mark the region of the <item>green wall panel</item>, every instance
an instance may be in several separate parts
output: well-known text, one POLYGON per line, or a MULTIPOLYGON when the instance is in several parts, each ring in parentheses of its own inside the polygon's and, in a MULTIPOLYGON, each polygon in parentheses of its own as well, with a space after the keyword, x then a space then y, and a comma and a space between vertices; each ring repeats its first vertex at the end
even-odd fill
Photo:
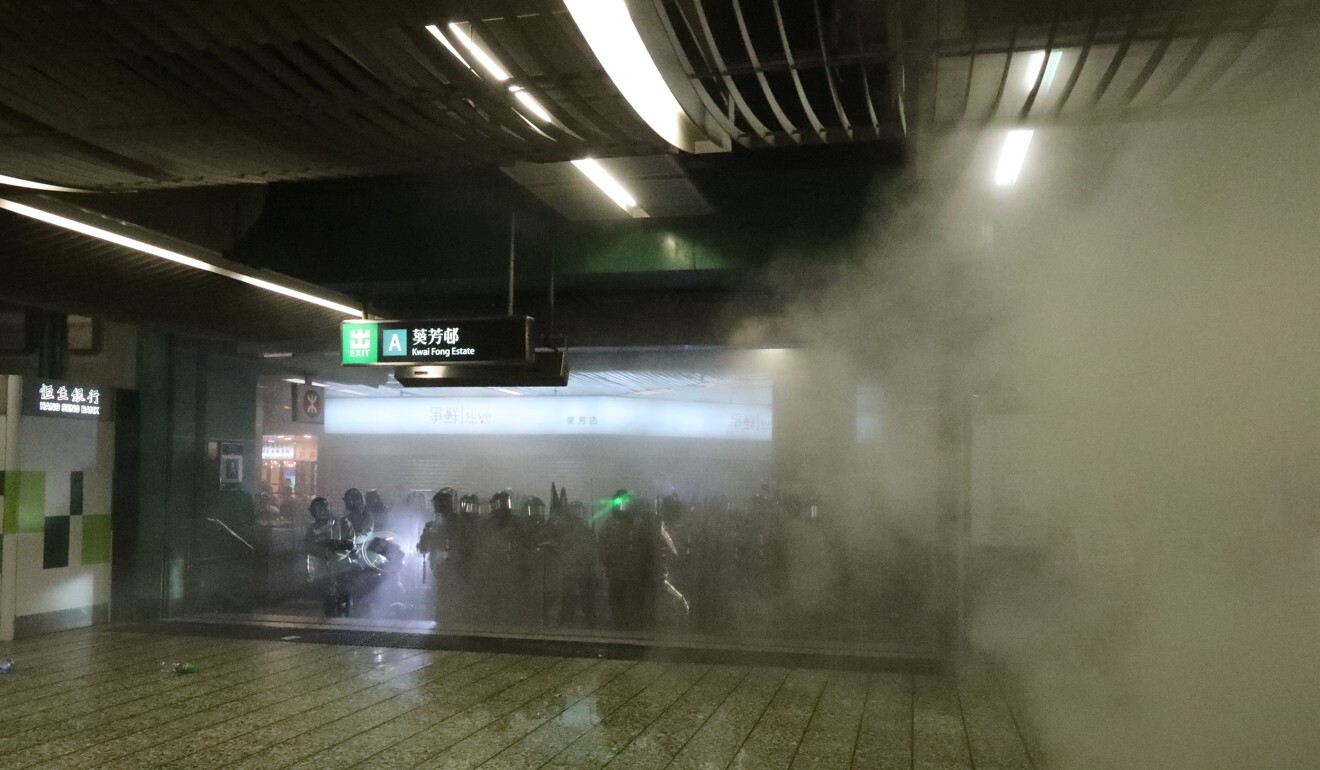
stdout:
POLYGON ((27 533, 41 533, 45 531, 45 471, 19 471, 9 470, 4 475, 4 510, 3 529, 6 534, 27 533))
POLYGON ((109 563, 111 559, 112 539, 111 517, 107 515, 87 515, 82 518, 82 542, 81 563, 85 565, 109 563))

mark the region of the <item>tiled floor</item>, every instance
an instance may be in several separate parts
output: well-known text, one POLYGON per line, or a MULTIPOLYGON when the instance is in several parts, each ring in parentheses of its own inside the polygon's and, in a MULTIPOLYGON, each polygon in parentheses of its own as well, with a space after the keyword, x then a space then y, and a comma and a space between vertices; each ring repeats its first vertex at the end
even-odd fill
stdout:
POLYGON ((14 672, 0 676, 0 768, 41 767, 78 768, 292 768, 322 770, 347 767, 524 768, 968 768, 974 770, 1035 767, 1000 690, 987 680, 958 685, 949 677, 525 656, 137 634, 103 630, 83 630, 0 644, 0 658, 15 658, 14 672), (160 662, 195 661, 198 673, 179 675, 161 671, 160 662))

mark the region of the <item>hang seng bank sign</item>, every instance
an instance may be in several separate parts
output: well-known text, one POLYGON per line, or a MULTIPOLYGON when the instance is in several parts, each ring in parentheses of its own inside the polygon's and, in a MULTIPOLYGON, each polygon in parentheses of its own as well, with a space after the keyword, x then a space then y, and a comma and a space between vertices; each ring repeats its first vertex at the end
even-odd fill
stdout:
POLYGON ((397 321, 345 322, 342 327, 342 363, 346 365, 385 365, 482 363, 495 364, 526 364, 533 360, 532 331, 533 319, 526 315, 490 318, 413 321, 397 321))
POLYGON ((69 418, 87 420, 113 420, 113 402, 112 391, 95 385, 57 380, 25 378, 23 385, 23 411, 24 415, 69 418))

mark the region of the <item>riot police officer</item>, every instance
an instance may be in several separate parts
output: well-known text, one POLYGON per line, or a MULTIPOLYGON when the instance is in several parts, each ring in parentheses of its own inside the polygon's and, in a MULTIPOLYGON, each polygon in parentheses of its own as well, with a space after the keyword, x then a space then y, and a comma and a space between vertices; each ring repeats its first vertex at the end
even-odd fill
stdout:
POLYGON ((436 517, 426 524, 417 545, 418 552, 426 555, 435 580, 437 604, 436 620, 440 622, 462 622, 467 620, 470 608, 472 545, 468 524, 460 516, 457 505, 457 492, 451 487, 443 487, 433 497, 431 502, 436 517))
POLYGON ((604 567, 608 586, 608 597, 612 623, 616 628, 633 630, 641 628, 644 623, 647 586, 653 559, 653 540, 649 537, 645 523, 632 513, 632 496, 627 490, 619 489, 610 501, 610 514, 602 527, 598 542, 601 563, 604 567))
POLYGON ((355 533, 365 533, 374 528, 368 511, 363 493, 358 488, 350 488, 344 492, 343 501, 346 513, 345 517, 355 533))
POLYGON ((330 510, 328 501, 323 497, 316 497, 310 503, 308 512, 314 522, 306 533, 307 571, 309 581, 321 585, 323 592, 324 611, 327 617, 343 616, 348 614, 351 608, 349 581, 352 570, 353 541, 351 527, 345 519, 334 517, 330 510))
POLYGON ((545 528, 545 538, 540 550, 552 553, 552 567, 548 572, 550 582, 546 587, 547 597, 555 599, 558 611, 555 620, 560 625, 594 627, 596 622, 596 594, 598 583, 597 574, 595 533, 587 522, 585 505, 580 502, 569 503, 566 488, 556 492, 552 483, 550 513, 545 528))
POLYGON ((389 530, 388 519, 389 507, 380 493, 373 488, 364 495, 364 510, 367 520, 371 522, 371 528, 389 530))
POLYGON ((481 502, 478 495, 470 493, 461 497, 459 501, 459 514, 462 521, 469 525, 469 531, 472 531, 478 524, 480 517, 481 502))
POLYGON ((490 513, 478 529, 477 551, 478 573, 477 580, 481 588, 483 618, 504 626, 525 624, 529 618, 530 597, 527 590, 528 576, 530 566, 524 528, 514 514, 512 494, 508 489, 494 494, 490 500, 490 513))

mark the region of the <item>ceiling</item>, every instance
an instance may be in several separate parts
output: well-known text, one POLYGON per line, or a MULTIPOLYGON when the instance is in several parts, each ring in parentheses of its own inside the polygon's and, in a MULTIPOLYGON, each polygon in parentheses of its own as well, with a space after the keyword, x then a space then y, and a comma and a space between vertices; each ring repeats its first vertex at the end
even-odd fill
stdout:
POLYGON ((1308 70, 1297 63, 1315 49, 1320 18, 1320 4, 1308 0, 979 0, 930 4, 925 24, 930 36, 917 50, 927 58, 918 121, 934 129, 964 125, 1012 125, 1158 119, 1202 111, 1250 108, 1289 95, 1308 70))
MULTIPOLYGON (((0 58, 0 174, 80 189, 115 190, 297 180, 419 171, 457 166, 568 161, 588 154, 605 157, 653 155, 669 150, 622 98, 560 0, 375 0, 369 3, 296 0, 130 0, 112 3, 14 3, 7 6, 0 58), (426 29, 457 23, 509 72, 510 82, 539 101, 554 120, 534 122, 511 89, 463 63, 426 29)), ((653 52, 665 67, 686 67, 683 99, 697 100, 718 146, 837 141, 895 136, 884 62, 887 58, 882 21, 851 2, 785 3, 777 16, 790 26, 766 27, 767 6, 742 16, 735 0, 652 2, 633 2, 634 16, 652 20, 653 52), (794 100, 776 99, 772 85, 785 77, 794 82, 794 100), (767 134, 765 109, 794 116, 767 134), (744 76, 766 82, 759 94, 744 93, 744 76)))
POLYGON ((353 299, 281 276, 273 275, 224 259, 220 254, 60 201, 33 195, 0 198, 0 253, 3 260, 3 295, 9 300, 37 307, 49 306, 52 297, 58 297, 58 310, 114 321, 148 324, 197 336, 258 341, 286 339, 305 335, 308 329, 332 329, 348 318, 353 299), (205 267, 201 269, 118 243, 95 238, 15 213, 9 207, 31 206, 81 225, 120 236, 205 267), (321 302, 344 306, 341 311, 305 300, 310 297, 321 302), (288 292, 300 292, 304 298, 292 297, 288 292))
MULTIPOLYGON (((626 0, 651 59, 702 139, 691 153, 674 149, 646 124, 610 78, 562 0, 119 0, 104 2, 7 4, 0 36, 0 175, 112 195, 82 203, 190 240, 171 226, 200 188, 258 190, 259 194, 192 199, 217 217, 192 217, 207 246, 249 266, 269 265, 312 281, 356 284, 359 305, 372 294, 360 266, 382 287, 408 281, 419 305, 435 304, 426 282, 450 280, 455 264, 468 260, 464 281, 504 276, 511 210, 538 200, 545 210, 518 220, 520 267, 578 261, 580 272, 645 271, 689 292, 682 275, 710 266, 749 271, 778 253, 783 223, 835 234, 843 230, 820 209, 853 210, 838 198, 862 198, 870 181, 851 187, 821 177, 821 154, 894 147, 892 167, 915 132, 1097 120, 1138 120, 1257 104, 1286 93, 1307 71, 1294 65, 1316 43, 1320 6, 1312 0, 764 0, 626 0), (568 163, 595 156, 636 188, 639 208, 655 219, 711 223, 678 232, 655 229, 610 206, 568 163), (494 79, 460 61, 426 27, 455 25, 508 70, 508 80, 494 79), (478 215, 460 205, 434 211, 381 204, 427 187, 419 179, 464 198, 484 194, 478 215), (562 221, 605 220, 614 230, 573 229, 553 238, 562 221), (332 220, 321 216, 351 192, 350 213, 332 220), (529 118, 526 96, 539 101, 551 119, 529 118), (369 200, 355 196, 376 188, 396 190, 369 200), (133 209, 169 212, 136 220, 133 209), (181 197, 162 208, 151 195, 181 197), (762 233, 769 248, 741 236, 762 233), (810 161, 792 170, 795 152, 810 161)), ((340 317, 321 308, 271 305, 289 301, 98 241, 0 212, 3 253, 14 276, 0 285, 4 299, 105 317, 257 340, 330 328, 340 317)))

